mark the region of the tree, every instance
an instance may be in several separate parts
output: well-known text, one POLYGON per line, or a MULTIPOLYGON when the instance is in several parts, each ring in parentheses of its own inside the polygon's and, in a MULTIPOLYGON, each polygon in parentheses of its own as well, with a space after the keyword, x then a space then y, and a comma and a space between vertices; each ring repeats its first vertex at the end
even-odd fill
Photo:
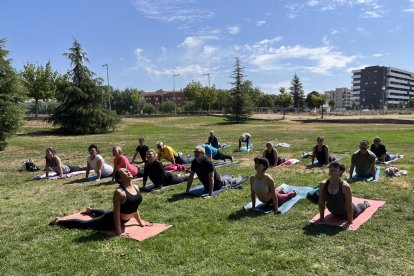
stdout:
POLYGON ((275 95, 263 94, 262 93, 259 97, 257 107, 264 107, 273 108, 275 105, 275 95))
POLYGON ((17 73, 11 64, 11 59, 7 59, 9 52, 5 47, 6 39, 0 39, 0 151, 4 150, 7 145, 7 139, 12 135, 16 133, 19 128, 23 123, 23 117, 24 111, 21 105, 24 100, 24 92, 20 83, 19 78, 17 73))
POLYGON ((336 103, 335 100, 331 99, 328 101, 328 105, 330 106, 331 110, 332 111, 335 107, 336 103))
POLYGON ((145 103, 143 107, 143 110, 144 114, 150 114, 148 115, 155 114, 157 113, 157 109, 154 105, 149 103, 145 103))
POLYGON ((253 87, 253 83, 249 80, 244 80, 242 83, 242 90, 246 92, 248 96, 249 100, 249 102, 252 106, 253 107, 258 107, 260 98, 263 94, 263 93, 259 88, 255 87, 253 87))
POLYGON ((328 96, 327 94, 320 94, 318 95, 312 95, 312 101, 313 103, 316 107, 321 109, 321 119, 323 119, 324 111, 323 105, 327 102, 328 96))
POLYGON ((89 70, 85 64, 89 61, 79 42, 74 40, 73 45, 65 55, 71 62, 72 68, 67 74, 66 80, 59 83, 60 95, 63 102, 56 110, 49 120, 56 126, 59 126, 61 132, 76 134, 90 134, 105 133, 113 130, 119 121, 115 112, 111 112, 103 109, 103 94, 102 79, 97 78, 93 78, 94 73, 89 70))
POLYGON ((278 107, 282 108, 283 119, 285 119, 286 109, 290 108, 293 104, 293 100, 292 96, 288 93, 286 93, 286 91, 284 87, 280 87, 279 92, 281 93, 275 97, 275 105, 278 107))
POLYGON ((217 100, 217 97, 218 93, 214 85, 213 87, 204 86, 198 81, 192 81, 183 89, 185 97, 188 101, 192 101, 202 109, 203 109, 203 106, 208 107, 212 105, 214 105, 217 100))
POLYGON ((313 102, 312 97, 314 95, 320 96, 319 92, 315 91, 313 91, 308 94, 307 95, 305 101, 306 106, 310 109, 312 109, 316 108, 316 107, 313 102))
POLYGON ((294 103, 294 107, 297 108, 297 112, 299 112, 299 109, 303 107, 304 95, 303 86, 301 81, 299 77, 295 74, 291 82, 291 87, 289 88, 290 92, 290 93, 293 97, 294 103))
POLYGON ((229 110, 231 114, 229 120, 238 123, 245 121, 250 117, 252 111, 252 107, 250 102, 250 98, 247 89, 248 84, 244 83, 244 68, 240 64, 240 59, 236 56, 236 61, 233 72, 231 76, 235 80, 231 83, 233 87, 230 92, 230 103, 229 110))
POLYGON ((52 70, 50 60, 44 68, 42 65, 36 66, 28 62, 24 65, 24 69, 21 73, 23 84, 26 90, 27 96, 35 100, 35 117, 38 117, 39 101, 40 100, 46 101, 54 97, 57 89, 57 85, 56 81, 58 76, 58 72, 52 70))
POLYGON ((161 111, 165 113, 170 113, 168 114, 174 113, 175 109, 175 103, 172 101, 167 101, 163 102, 160 106, 160 111, 161 111))

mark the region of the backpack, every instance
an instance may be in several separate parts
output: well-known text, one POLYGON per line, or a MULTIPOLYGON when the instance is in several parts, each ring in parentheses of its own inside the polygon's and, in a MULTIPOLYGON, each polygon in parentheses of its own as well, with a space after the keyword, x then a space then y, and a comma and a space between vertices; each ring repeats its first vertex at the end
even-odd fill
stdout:
POLYGON ((312 203, 317 204, 318 204, 319 200, 320 192, 319 186, 317 186, 312 189, 312 190, 307 193, 306 198, 312 202, 312 203))
POLYGON ((22 163, 22 165, 20 169, 20 171, 28 171, 32 172, 40 170, 36 164, 30 159, 22 163))

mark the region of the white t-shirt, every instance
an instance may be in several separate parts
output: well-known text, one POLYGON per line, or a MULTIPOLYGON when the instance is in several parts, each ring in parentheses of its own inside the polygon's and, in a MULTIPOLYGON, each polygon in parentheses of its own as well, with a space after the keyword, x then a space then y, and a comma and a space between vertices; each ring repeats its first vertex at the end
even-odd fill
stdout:
POLYGON ((98 172, 98 161, 100 160, 102 161, 103 169, 102 167, 101 177, 107 177, 112 175, 113 171, 113 167, 105 163, 104 159, 103 158, 100 154, 97 154, 95 158, 92 161, 91 156, 88 156, 87 161, 87 163, 89 163, 90 168, 94 170, 97 174, 98 172))

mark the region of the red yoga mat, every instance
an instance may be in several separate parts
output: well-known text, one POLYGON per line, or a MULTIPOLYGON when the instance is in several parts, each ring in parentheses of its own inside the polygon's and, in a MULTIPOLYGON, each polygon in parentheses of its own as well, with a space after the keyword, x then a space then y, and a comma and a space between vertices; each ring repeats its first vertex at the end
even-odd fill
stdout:
POLYGON ((347 228, 347 220, 338 218, 334 216, 325 208, 325 217, 323 222, 318 222, 320 215, 318 214, 309 221, 311 223, 323 224, 327 225, 340 227, 350 231, 354 231, 358 229, 363 224, 371 218, 378 209, 384 205, 386 201, 376 200, 372 200, 360 198, 353 197, 351 201, 355 204, 362 203, 367 200, 370 206, 355 219, 353 221, 352 228, 347 228))
MULTIPOLYGON (((157 235, 173 226, 172 225, 155 223, 151 226, 140 227, 135 219, 136 218, 131 218, 125 225, 124 232, 129 238, 134 239, 138 241, 142 241, 157 235)), ((72 219, 89 220, 93 218, 88 215, 84 215, 80 213, 73 214, 60 218, 64 220, 67 219, 72 219)), ((110 231, 98 231, 109 235, 115 236, 115 231, 114 230, 110 231)))

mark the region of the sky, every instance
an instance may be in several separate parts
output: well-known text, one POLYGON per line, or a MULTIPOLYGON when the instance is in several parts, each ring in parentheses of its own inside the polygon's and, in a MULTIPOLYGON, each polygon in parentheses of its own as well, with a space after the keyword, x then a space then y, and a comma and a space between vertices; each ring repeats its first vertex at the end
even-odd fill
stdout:
POLYGON ((210 74, 210 84, 225 89, 231 88, 231 75, 235 62, 235 57, 239 57, 245 72, 245 77, 264 92, 276 94, 281 86, 288 88, 295 73, 300 77, 306 94, 314 90, 321 92, 339 87, 352 87, 352 70, 373 65, 390 66, 414 72, 414 0, 160 0, 2 0, 0 4, 0 38, 6 38, 6 45, 15 68, 20 71, 26 62, 45 64, 50 60, 53 68, 63 74, 70 69, 70 63, 63 55, 76 39, 81 43, 90 61, 89 68, 98 76, 107 80, 104 64, 108 64, 110 85, 117 89, 134 88, 146 91, 167 90, 182 89, 192 80, 199 81, 207 87, 210 74))

